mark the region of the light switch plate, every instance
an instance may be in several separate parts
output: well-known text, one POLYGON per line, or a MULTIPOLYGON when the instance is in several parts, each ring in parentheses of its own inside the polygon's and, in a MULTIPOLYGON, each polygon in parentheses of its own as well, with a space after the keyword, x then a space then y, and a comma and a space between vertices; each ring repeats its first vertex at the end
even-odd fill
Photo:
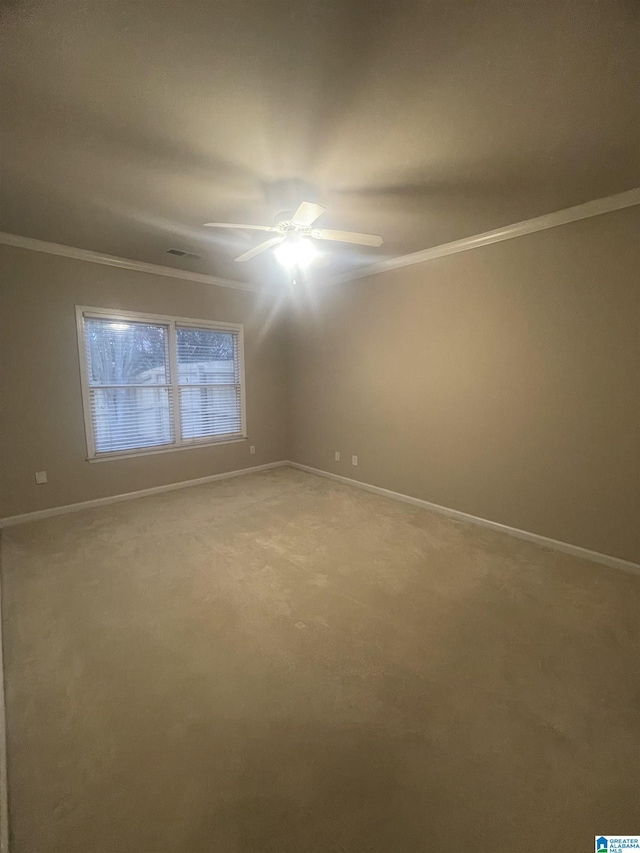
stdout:
POLYGON ((35 473, 35 480, 37 484, 45 484, 48 482, 47 477, 47 471, 40 471, 35 473))

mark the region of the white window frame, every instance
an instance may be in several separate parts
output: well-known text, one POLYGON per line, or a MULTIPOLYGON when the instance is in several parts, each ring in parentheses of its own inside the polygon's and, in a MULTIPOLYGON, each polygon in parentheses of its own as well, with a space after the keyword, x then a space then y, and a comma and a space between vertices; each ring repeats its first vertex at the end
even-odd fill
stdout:
POLYGON ((82 399, 87 450, 87 461, 91 463, 126 458, 172 452, 206 446, 229 444, 247 440, 245 374, 243 325, 180 317, 80 306, 76 306, 76 320, 82 399), (96 452, 90 406, 90 389, 84 332, 84 318, 162 324, 169 328, 168 350, 169 354, 170 388, 172 407, 174 442, 168 446, 135 449, 124 451, 96 452), (241 413, 241 436, 182 440, 180 420, 176 325, 203 329, 232 332, 238 336, 241 413))

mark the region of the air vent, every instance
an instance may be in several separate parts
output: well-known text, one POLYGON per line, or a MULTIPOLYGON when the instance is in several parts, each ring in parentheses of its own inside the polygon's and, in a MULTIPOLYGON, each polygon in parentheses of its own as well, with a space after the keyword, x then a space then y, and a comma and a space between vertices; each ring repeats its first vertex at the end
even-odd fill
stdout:
POLYGON ((169 248, 166 253, 172 255, 180 257, 184 257, 192 259, 197 259, 197 260, 201 259, 201 256, 194 253, 189 252, 173 248, 169 248))

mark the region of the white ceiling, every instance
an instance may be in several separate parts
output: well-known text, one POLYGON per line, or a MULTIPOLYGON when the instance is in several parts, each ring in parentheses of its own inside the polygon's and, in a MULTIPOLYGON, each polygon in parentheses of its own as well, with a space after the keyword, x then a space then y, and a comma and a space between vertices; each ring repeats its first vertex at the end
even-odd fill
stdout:
POLYGON ((236 265, 232 257, 261 239, 259 232, 215 233, 200 226, 207 220, 271 223, 276 212, 302 199, 317 200, 329 207, 319 226, 382 233, 386 243, 380 250, 331 247, 327 274, 444 243, 640 185, 638 4, 629 0, 544 0, 528 4, 502 0, 463 3, 366 0, 215 0, 126 0, 14 0, 4 6, 2 65, 2 229, 13 233, 188 270, 263 283, 282 274, 267 256, 236 265), (164 254, 171 246, 203 255, 200 261, 173 258, 164 254))

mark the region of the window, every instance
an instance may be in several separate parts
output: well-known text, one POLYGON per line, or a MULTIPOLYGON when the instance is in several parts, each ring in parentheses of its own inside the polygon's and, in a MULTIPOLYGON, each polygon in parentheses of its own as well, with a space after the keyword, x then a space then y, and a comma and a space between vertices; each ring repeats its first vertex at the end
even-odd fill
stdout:
POLYGON ((162 451, 245 438, 245 422, 242 326, 84 308, 77 308, 77 315, 83 398, 89 459, 162 451))

